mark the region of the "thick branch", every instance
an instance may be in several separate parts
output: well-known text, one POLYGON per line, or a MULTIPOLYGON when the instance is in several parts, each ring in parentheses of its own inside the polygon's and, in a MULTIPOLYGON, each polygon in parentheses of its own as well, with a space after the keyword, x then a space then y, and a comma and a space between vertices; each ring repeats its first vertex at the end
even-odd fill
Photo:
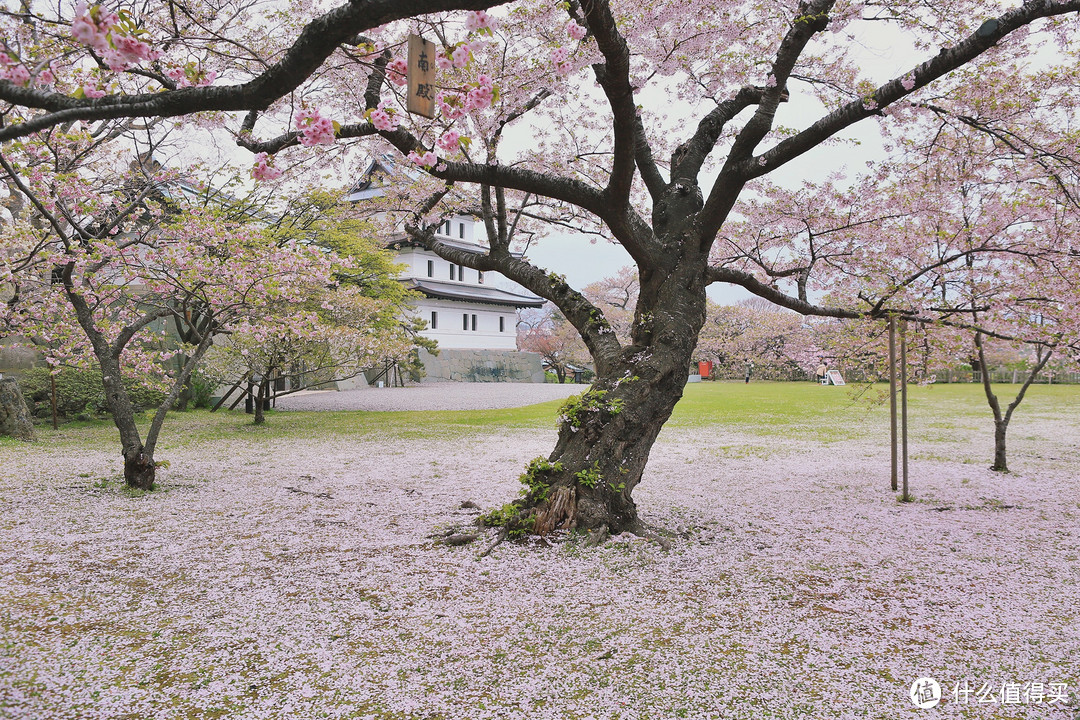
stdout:
POLYGON ((967 64, 988 50, 1005 37, 1039 19, 1080 11, 1080 0, 1034 0, 1005 13, 998 18, 987 20, 975 33, 951 48, 945 48, 936 56, 922 63, 903 76, 887 82, 868 97, 847 104, 819 120, 803 131, 782 141, 756 159, 742 160, 742 170, 752 177, 764 175, 815 147, 842 130, 870 116, 880 114, 880 109, 894 103, 933 81, 967 64))
POLYGON ((583 0, 581 6, 588 26, 596 40, 598 48, 604 57, 605 63, 593 65, 594 73, 607 98, 612 110, 612 126, 614 138, 613 163, 608 185, 605 191, 606 199, 620 209, 629 206, 631 189, 635 171, 638 140, 637 133, 638 124, 633 92, 630 82, 629 48, 617 28, 607 0, 583 0))
POLYGON ((16 138, 68 121, 109 119, 124 117, 171 117, 205 111, 236 111, 265 110, 275 101, 296 89, 322 65, 338 47, 361 32, 395 21, 441 11, 486 9, 503 4, 506 0, 353 0, 310 21, 279 61, 251 80, 239 85, 216 87, 194 87, 133 95, 114 95, 96 99, 79 99, 45 90, 20 86, 0 79, 0 100, 24 107, 41 109, 49 112, 19 124, 0 128, 0 140, 16 138))
POLYGON ((866 314, 842 308, 819 306, 788 295, 774 287, 763 283, 749 273, 737 269, 720 267, 710 267, 708 271, 709 283, 724 282, 740 286, 754 294, 778 305, 805 315, 851 319, 863 318, 866 314))

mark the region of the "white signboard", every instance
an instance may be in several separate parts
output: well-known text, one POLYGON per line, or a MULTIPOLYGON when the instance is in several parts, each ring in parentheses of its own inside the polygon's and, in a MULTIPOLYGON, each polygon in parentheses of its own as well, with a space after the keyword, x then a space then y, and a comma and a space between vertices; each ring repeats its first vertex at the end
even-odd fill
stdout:
POLYGON ((846 385, 845 381, 841 374, 838 370, 830 370, 826 373, 828 378, 832 384, 838 386, 842 386, 846 385))

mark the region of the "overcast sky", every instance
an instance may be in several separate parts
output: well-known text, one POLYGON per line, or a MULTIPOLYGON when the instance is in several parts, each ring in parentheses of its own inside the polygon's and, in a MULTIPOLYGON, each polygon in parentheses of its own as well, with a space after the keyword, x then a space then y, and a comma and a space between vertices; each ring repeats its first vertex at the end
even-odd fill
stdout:
MULTIPOLYGON (((529 249, 527 255, 532 261, 548 270, 565 275, 570 285, 579 289, 589 283, 614 275, 622 267, 633 263, 621 245, 600 241, 591 245, 588 239, 562 234, 544 239, 529 249)), ((865 162, 885 156, 877 122, 867 119, 838 137, 858 141, 858 145, 846 144, 818 147, 769 176, 771 181, 793 188, 805 181, 821 181, 831 173, 845 170, 850 178, 867 168, 865 162)), ((901 33, 880 23, 861 21, 848 26, 865 42, 857 51, 863 64, 864 76, 881 83, 905 73, 924 59, 901 33)), ((776 120, 778 126, 805 128, 827 112, 825 108, 805 94, 806 88, 793 83, 791 101, 780 105, 776 120)), ((743 289, 714 283, 707 293, 716 302, 728 304, 753 296, 743 289)), ((743 122, 751 114, 749 109, 738 117, 743 122)), ((703 193, 708 194, 708 183, 702 178, 703 193)), ((659 101, 671 103, 665 96, 659 101)), ((697 118, 692 118, 692 126, 696 126, 697 118)))

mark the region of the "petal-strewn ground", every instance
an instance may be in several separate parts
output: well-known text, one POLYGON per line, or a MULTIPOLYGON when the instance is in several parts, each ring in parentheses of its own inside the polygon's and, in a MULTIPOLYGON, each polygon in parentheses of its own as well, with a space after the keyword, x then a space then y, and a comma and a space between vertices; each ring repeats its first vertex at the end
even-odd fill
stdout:
POLYGON ((486 507, 507 501, 525 461, 552 449, 554 425, 455 431, 260 434, 227 415, 215 437, 184 437, 158 455, 171 463, 161 476, 164 491, 132 498, 117 488, 118 448, 69 431, 53 443, 0 444, 0 717, 21 719, 236 718, 855 718, 940 717, 1073 719, 1080 682, 1080 430, 1075 401, 1042 407, 1034 400, 1015 417, 1011 475, 987 471, 990 437, 984 419, 923 414, 913 431, 913 503, 899 503, 888 487, 887 431, 880 411, 834 418, 836 435, 813 428, 686 423, 664 430, 636 498, 648 522, 679 533, 672 550, 626 536, 596 550, 575 542, 500 546, 480 560, 485 541, 461 548, 442 547, 428 537, 439 528, 473 521, 465 499, 486 507), (921 675, 937 678, 947 697, 933 710, 918 710, 909 697, 910 684, 921 675))

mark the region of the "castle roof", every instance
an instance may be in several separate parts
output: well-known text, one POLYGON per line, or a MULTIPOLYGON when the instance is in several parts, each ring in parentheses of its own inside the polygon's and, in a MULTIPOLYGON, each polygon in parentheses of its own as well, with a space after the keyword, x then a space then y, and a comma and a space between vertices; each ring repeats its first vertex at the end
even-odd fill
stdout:
POLYGON ((531 307, 536 308, 541 307, 545 302, 543 298, 518 294, 492 287, 483 287, 436 281, 428 279, 409 278, 405 281, 409 289, 418 291, 430 298, 468 301, 519 308, 531 307))

